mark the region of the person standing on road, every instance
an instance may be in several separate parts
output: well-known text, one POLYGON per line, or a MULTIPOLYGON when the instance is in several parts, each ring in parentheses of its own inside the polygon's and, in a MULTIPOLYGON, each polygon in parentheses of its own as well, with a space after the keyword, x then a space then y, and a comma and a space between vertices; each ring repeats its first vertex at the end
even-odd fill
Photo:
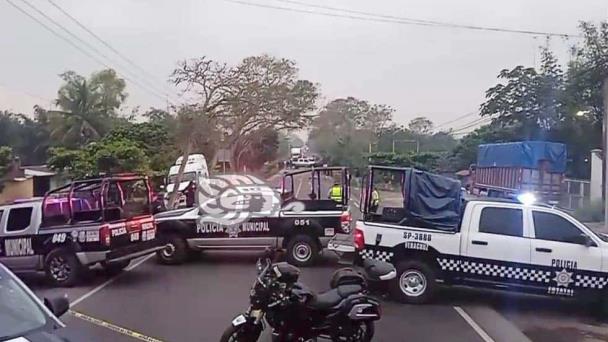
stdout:
POLYGON ((341 202, 342 200, 342 187, 340 183, 336 181, 335 181, 333 186, 330 189, 328 195, 329 198, 337 202, 341 202))
POLYGON ((375 187, 374 187, 371 194, 371 202, 370 209, 372 213, 376 213, 377 209, 378 209, 380 201, 379 193, 375 187))

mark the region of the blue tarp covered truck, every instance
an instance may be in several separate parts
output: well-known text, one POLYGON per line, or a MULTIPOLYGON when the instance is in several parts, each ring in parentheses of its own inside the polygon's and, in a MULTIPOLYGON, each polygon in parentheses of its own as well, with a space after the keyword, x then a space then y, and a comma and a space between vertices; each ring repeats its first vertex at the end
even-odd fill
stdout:
POLYGON ((492 144, 483 144, 478 147, 477 163, 471 167, 473 179, 472 193, 476 195, 496 197, 512 198, 523 192, 533 192, 545 202, 555 203, 559 201, 562 184, 566 167, 567 153, 565 144, 541 141, 526 141, 522 142, 516 142, 492 144))

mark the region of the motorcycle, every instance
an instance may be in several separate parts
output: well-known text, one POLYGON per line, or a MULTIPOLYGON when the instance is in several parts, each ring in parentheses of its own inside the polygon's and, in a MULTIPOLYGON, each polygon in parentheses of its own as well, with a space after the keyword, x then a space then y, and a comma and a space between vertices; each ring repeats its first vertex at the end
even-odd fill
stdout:
POLYGON ((244 313, 235 317, 220 339, 221 342, 252 342, 257 341, 265 327, 265 322, 272 327, 272 342, 297 341, 316 341, 318 337, 335 341, 364 342, 371 341, 374 334, 374 321, 379 320, 381 316, 380 302, 368 295, 368 281, 382 281, 392 279, 396 276, 395 268, 389 263, 367 259, 363 264, 364 274, 352 268, 343 268, 335 271, 330 282, 331 289, 325 292, 316 294, 298 281, 300 269, 285 262, 273 263, 274 251, 267 251, 265 256, 257 260, 258 273, 250 293, 250 306, 244 313))

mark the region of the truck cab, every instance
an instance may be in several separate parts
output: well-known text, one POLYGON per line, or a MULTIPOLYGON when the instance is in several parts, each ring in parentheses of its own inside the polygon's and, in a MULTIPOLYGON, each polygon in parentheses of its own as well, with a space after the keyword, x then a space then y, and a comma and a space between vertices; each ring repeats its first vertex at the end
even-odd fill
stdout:
POLYGON ((185 262, 188 256, 194 252, 209 250, 261 250, 270 247, 287 250, 287 261, 298 266, 305 266, 313 264, 330 239, 336 235, 350 233, 350 214, 348 210, 349 186, 349 176, 348 169, 341 167, 325 167, 287 172, 276 176, 268 182, 247 175, 220 175, 212 177, 208 180, 210 187, 199 187, 197 207, 173 210, 157 214, 155 218, 158 223, 160 233, 166 244, 166 249, 157 253, 159 262, 166 264, 179 264, 185 262), (211 194, 205 192, 209 190, 216 191, 211 194))
MULTIPOLYGON (((194 197, 193 197, 196 192, 195 184, 200 184, 210 177, 206 159, 203 154, 192 154, 188 156, 181 182, 177 185, 179 193, 178 196, 177 208, 193 207, 195 204, 194 197)), ((176 186, 177 175, 182 164, 183 157, 179 157, 176 161, 175 164, 170 167, 166 182, 166 201, 176 186)))
POLYGON ((110 273, 116 273, 125 268, 133 258, 152 253, 161 248, 156 239, 156 227, 151 211, 150 188, 146 177, 134 175, 121 175, 117 176, 76 181, 47 193, 44 197, 16 201, 0 207, 0 261, 15 272, 45 272, 48 279, 55 285, 70 286, 76 283, 84 268, 100 263, 110 273))
POLYGON ((379 209, 372 213, 369 205, 364 206, 364 219, 356 223, 354 238, 358 261, 369 258, 392 262, 397 268, 397 277, 390 285, 391 295, 398 300, 409 303, 424 303, 430 300, 438 286, 465 286, 513 291, 556 297, 591 297, 603 300, 608 283, 608 245, 606 236, 596 233, 565 212, 553 207, 529 201, 517 201, 501 199, 460 199, 452 189, 460 186, 454 180, 439 180, 440 176, 421 173, 417 176, 406 176, 411 170, 406 168, 389 170, 372 166, 368 190, 386 186, 373 181, 391 179, 382 177, 389 172, 397 179, 405 179, 392 195, 400 194, 397 200, 389 200, 389 193, 381 191, 379 209), (425 178, 425 191, 411 185, 417 183, 409 177, 425 178), (412 204, 422 200, 428 212, 424 213, 412 204))

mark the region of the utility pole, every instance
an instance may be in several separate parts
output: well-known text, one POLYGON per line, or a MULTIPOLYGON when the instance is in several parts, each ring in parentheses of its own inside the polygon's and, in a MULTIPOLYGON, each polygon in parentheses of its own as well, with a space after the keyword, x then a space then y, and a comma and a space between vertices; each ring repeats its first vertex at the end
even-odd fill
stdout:
POLYGON ((602 86, 603 104, 603 132, 602 137, 603 153, 603 168, 602 175, 603 182, 604 218, 604 228, 608 230, 608 183, 607 179, 608 161, 608 77, 604 79, 602 86))

